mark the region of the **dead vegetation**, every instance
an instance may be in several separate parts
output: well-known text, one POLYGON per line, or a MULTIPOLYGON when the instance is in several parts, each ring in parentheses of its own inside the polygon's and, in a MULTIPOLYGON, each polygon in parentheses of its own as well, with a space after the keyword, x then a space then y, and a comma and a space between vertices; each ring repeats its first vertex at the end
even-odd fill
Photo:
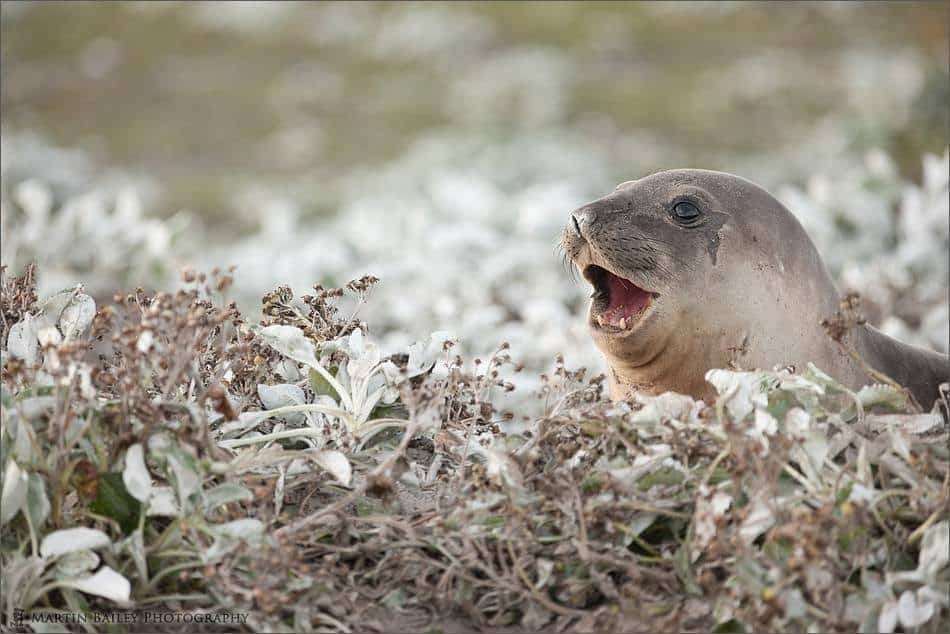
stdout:
POLYGON ((229 274, 187 275, 185 290, 150 295, 138 290, 91 314, 80 288, 38 304, 30 271, 3 283, 3 623, 10 628, 15 611, 84 611, 156 607, 185 611, 246 611, 249 630, 350 632, 399 629, 462 631, 489 627, 549 631, 944 631, 949 617, 947 423, 938 411, 916 414, 901 389, 879 384, 852 393, 814 367, 768 372, 711 371, 708 378, 720 394, 710 405, 672 393, 614 405, 602 399, 602 378, 556 365, 537 397, 541 414, 518 426, 519 413, 498 411, 498 396, 514 388, 510 378, 518 369, 503 344, 490 359, 466 361, 438 339, 383 359, 356 316, 341 317, 336 302, 345 293, 364 300, 374 277, 296 300, 286 287, 265 296, 262 323, 249 325, 233 306, 214 301, 230 284, 229 274), (89 542, 63 531, 79 527, 102 532, 89 542))

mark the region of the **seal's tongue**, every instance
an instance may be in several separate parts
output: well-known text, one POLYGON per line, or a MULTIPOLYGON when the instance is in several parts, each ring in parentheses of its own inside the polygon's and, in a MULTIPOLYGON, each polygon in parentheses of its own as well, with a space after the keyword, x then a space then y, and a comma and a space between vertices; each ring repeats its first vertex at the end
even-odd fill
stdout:
POLYGON ((600 316, 602 323, 621 328, 626 328, 628 323, 632 323, 634 317, 648 305, 651 299, 650 293, 638 287, 630 281, 606 271, 606 281, 609 292, 609 303, 600 316))

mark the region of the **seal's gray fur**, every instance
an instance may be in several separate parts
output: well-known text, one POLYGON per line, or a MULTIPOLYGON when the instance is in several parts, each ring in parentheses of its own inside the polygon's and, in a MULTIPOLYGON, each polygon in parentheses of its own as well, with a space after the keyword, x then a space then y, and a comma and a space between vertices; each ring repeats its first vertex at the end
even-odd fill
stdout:
MULTIPOLYGON (((713 395, 704 377, 708 369, 727 367, 733 362, 747 369, 792 365, 802 369, 809 361, 853 389, 872 382, 863 366, 827 336, 820 322, 836 314, 841 299, 812 241, 794 216, 765 190, 740 177, 714 171, 683 169, 660 172, 619 186, 615 191, 572 212, 573 218, 562 234, 561 246, 581 273, 594 264, 654 294, 653 300, 633 326, 621 332, 599 327, 592 310, 589 320, 594 340, 608 360, 612 398, 621 400, 637 389, 657 393, 670 390, 707 398, 713 395), (694 201, 703 213, 699 221, 688 227, 675 222, 669 211, 678 200, 694 201)), ((872 367, 906 386, 923 407, 928 408, 938 396, 938 384, 950 380, 950 359, 945 355, 897 342, 867 324, 850 329, 843 340, 872 367)))

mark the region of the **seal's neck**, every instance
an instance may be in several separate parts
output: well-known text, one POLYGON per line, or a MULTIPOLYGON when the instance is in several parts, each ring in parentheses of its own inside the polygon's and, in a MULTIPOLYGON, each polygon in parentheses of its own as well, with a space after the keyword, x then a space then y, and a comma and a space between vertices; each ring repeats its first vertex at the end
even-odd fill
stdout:
POLYGON ((706 396, 710 386, 705 381, 702 361, 684 358, 676 354, 676 350, 666 350, 663 354, 659 354, 648 363, 635 365, 608 358, 608 368, 609 391, 611 400, 618 401, 632 398, 635 391, 656 395, 669 391, 687 394, 706 396))

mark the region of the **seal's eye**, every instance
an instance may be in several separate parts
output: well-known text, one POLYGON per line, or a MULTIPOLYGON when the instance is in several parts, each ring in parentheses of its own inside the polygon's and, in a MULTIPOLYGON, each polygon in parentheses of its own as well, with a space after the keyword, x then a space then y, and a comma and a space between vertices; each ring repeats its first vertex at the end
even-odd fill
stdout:
POLYGON ((673 206, 673 215, 676 220, 682 223, 690 223, 696 220, 700 216, 700 212, 696 205, 687 201, 682 201, 673 206))

